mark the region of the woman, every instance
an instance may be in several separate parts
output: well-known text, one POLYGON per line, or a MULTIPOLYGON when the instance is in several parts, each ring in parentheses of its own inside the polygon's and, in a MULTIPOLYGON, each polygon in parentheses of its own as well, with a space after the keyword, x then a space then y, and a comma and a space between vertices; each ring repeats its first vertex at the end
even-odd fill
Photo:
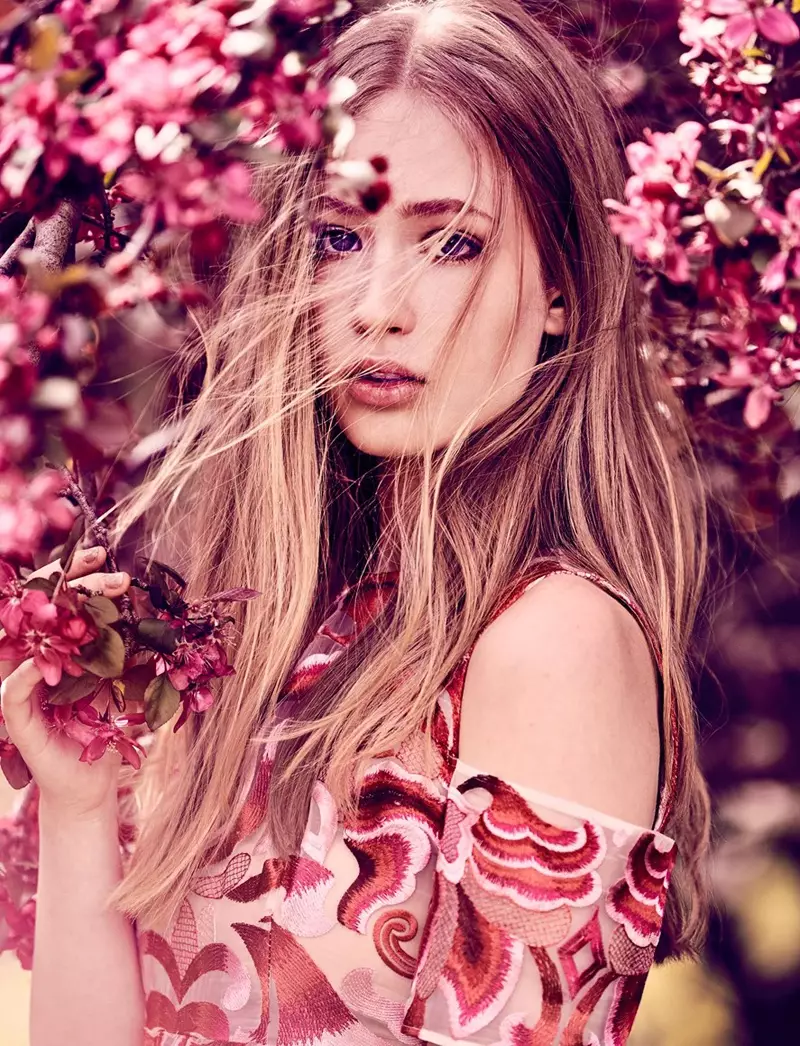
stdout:
MULTIPOLYGON (((356 81, 345 160, 387 159, 392 197, 376 213, 361 208, 338 177, 305 155, 258 175, 266 216, 258 234, 247 228, 235 243, 214 320, 194 343, 184 373, 204 369, 179 441, 119 520, 119 534, 146 512, 195 593, 248 584, 263 594, 240 612, 235 676, 225 680, 214 706, 175 735, 158 736, 139 790, 141 832, 124 876, 117 847, 116 768, 107 759, 89 769, 45 729, 29 696, 38 676, 28 662, 4 683, 4 713, 41 789, 41 870, 32 1009, 32 1043, 124 1044, 466 1042, 488 1044, 625 1042, 652 961, 698 949, 704 926, 708 804, 696 757, 686 649, 706 562, 703 498, 681 414, 645 345, 630 260, 608 228, 603 199, 621 196, 623 179, 607 112, 589 70, 513 0, 399 2, 355 23, 338 41, 327 71, 356 81)), ((91 588, 108 581, 86 555, 72 573, 91 588)))

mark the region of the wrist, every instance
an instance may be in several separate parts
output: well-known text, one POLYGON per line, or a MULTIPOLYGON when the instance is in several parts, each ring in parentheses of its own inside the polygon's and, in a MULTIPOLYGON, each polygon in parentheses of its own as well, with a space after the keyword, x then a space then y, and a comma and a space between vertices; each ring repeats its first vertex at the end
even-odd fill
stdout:
POLYGON ((41 828, 50 825, 79 825, 86 824, 117 825, 118 817, 116 793, 96 805, 89 807, 83 807, 70 802, 50 797, 40 796, 39 805, 39 821, 41 828))

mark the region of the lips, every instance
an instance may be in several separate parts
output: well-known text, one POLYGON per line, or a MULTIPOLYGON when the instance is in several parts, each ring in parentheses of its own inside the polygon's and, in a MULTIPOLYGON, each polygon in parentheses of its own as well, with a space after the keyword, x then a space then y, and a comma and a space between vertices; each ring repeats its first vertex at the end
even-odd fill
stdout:
POLYGON ((425 379, 420 376, 398 362, 389 360, 364 359, 357 362, 349 371, 350 378, 356 380, 365 380, 394 382, 409 381, 424 383, 425 379))
POLYGON ((397 408, 411 405, 421 396, 426 380, 395 361, 377 360, 362 360, 351 369, 349 382, 347 388, 351 400, 372 408, 397 408))

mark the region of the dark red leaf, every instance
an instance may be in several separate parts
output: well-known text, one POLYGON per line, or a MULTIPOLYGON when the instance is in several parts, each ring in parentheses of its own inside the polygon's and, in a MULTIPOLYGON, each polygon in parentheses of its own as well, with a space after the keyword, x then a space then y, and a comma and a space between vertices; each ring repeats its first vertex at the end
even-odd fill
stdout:
POLYGON ((155 663, 153 659, 145 663, 135 665, 126 670, 122 678, 124 685, 124 691, 125 701, 144 701, 147 687, 155 677, 155 663))
POLYGON ((6 751, 0 758, 0 766, 10 786, 18 791, 27 786, 32 779, 31 774, 24 760, 16 747, 12 747, 10 752, 6 751))

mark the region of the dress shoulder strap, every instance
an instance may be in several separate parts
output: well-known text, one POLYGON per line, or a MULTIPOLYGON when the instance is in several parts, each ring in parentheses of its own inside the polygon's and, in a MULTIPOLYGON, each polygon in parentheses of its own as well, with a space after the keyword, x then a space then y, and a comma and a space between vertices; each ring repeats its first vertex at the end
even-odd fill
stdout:
MULTIPOLYGON (((591 572, 561 556, 551 555, 538 560, 531 570, 520 576, 500 602, 490 617, 487 626, 498 617, 538 581, 553 574, 570 573, 583 577, 605 590, 632 613, 647 638, 657 670, 659 713, 660 756, 657 810, 653 830, 661 831, 670 815, 675 797, 680 738, 672 702, 668 722, 664 712, 663 662, 659 642, 654 630, 636 601, 601 575, 591 572)), ((452 706, 453 761, 458 758, 458 743, 462 696, 469 661, 476 644, 477 638, 451 676, 446 687, 452 706)))

